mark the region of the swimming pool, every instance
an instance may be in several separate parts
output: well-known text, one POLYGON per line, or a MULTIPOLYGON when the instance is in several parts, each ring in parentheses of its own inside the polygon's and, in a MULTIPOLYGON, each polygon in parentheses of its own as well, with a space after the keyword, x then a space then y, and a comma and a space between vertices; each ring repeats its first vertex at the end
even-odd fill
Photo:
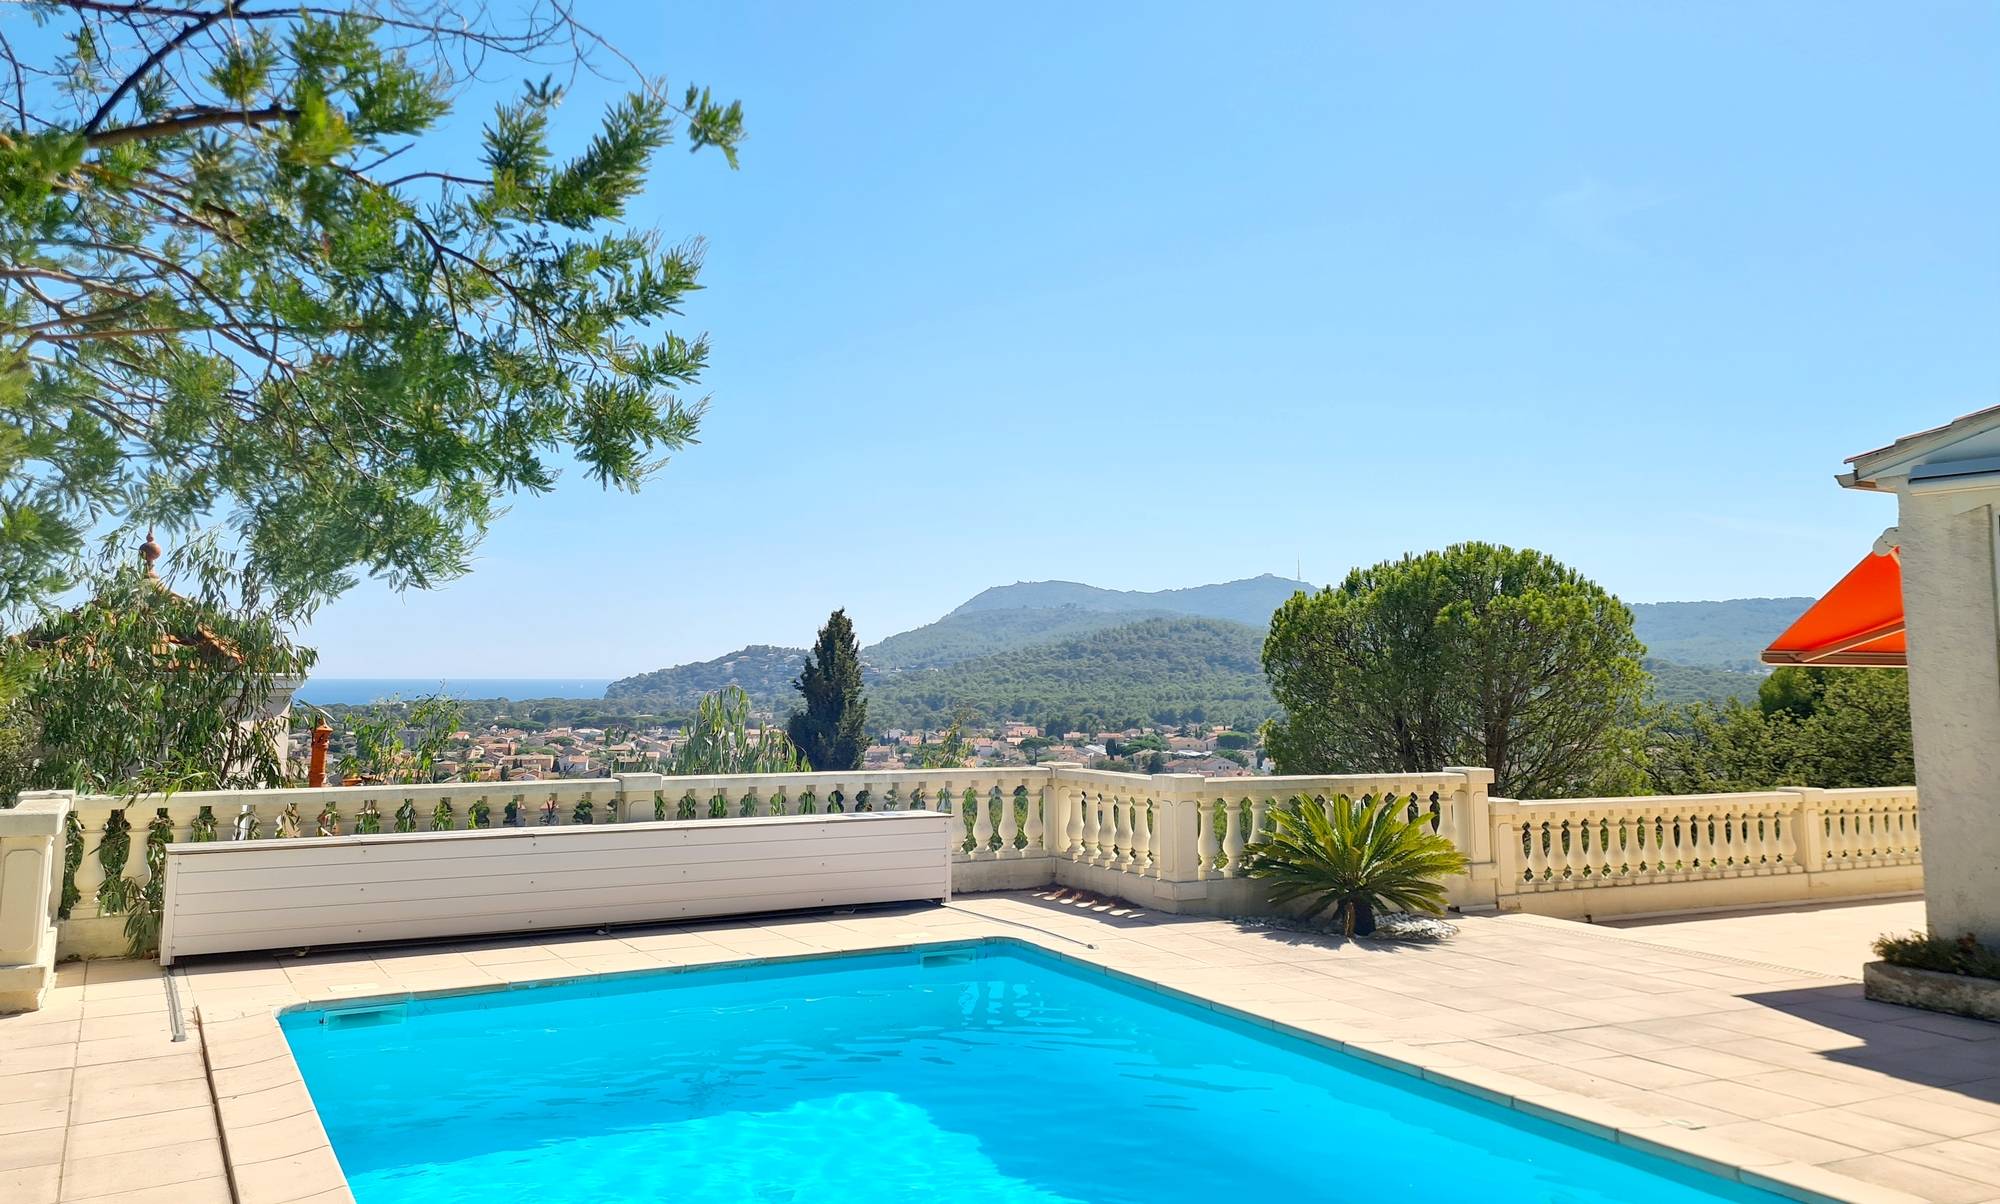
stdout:
POLYGON ((576 980, 363 1007, 315 1007, 288 1012, 280 1020, 358 1204, 665 1200, 683 1204, 1110 1204, 1249 1197, 1287 1201, 1561 1201, 1565 1204, 1685 1204, 1696 1201, 1778 1201, 1771 1195, 1271 1031, 1006 940, 906 951, 576 980))

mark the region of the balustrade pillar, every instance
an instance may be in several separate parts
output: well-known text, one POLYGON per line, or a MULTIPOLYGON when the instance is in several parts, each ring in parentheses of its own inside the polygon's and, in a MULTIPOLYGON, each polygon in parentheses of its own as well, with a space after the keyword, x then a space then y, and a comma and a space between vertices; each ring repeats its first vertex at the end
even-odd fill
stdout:
POLYGON ((652 822, 655 817, 654 799, 657 793, 664 789, 665 777, 658 773, 622 773, 615 775, 619 822, 652 822))
POLYGON ((0 1012, 33 1010, 40 1007, 54 981, 55 927, 61 892, 64 826, 75 800, 71 791, 23 793, 14 808, 0 811, 0 1012))
POLYGON ((1787 814, 1787 821, 1795 826, 1795 845, 1800 866, 1808 872, 1818 872, 1828 869, 1828 835, 1826 827, 1824 790, 1819 788, 1801 787, 1790 790, 1797 800, 1794 809, 1787 814))
POLYGON ((1150 851, 1156 877, 1165 882, 1190 882, 1205 876, 1200 871, 1200 807, 1206 779, 1199 774, 1162 774, 1151 776, 1153 804, 1151 809, 1153 828, 1150 837, 1150 851))
POLYGON ((1472 865, 1488 864, 1494 861, 1489 791, 1495 776, 1494 769, 1475 766, 1446 766, 1444 772, 1463 776, 1447 800, 1451 815, 1451 825, 1447 833, 1472 865))

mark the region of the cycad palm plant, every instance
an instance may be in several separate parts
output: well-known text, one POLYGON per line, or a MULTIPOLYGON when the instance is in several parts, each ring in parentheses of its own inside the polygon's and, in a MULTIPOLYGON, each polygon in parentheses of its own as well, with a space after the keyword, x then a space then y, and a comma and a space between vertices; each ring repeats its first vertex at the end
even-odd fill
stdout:
POLYGON ((1438 913, 1448 902, 1442 879, 1466 871, 1467 859, 1448 839, 1431 830, 1427 814, 1410 821, 1399 813, 1403 805, 1393 796, 1372 802, 1336 798, 1325 803, 1301 796, 1270 812, 1274 828, 1245 849, 1250 875, 1270 881, 1270 896, 1274 903, 1306 902, 1310 919, 1336 906, 1345 936, 1373 933, 1377 908, 1438 913))

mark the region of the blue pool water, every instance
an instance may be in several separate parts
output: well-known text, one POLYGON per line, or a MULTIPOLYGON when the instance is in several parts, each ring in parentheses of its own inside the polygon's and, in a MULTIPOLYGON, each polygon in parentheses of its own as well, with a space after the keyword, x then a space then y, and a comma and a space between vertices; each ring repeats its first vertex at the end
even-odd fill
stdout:
POLYGON ((664 1201, 693 1204, 1156 1204, 1162 1201, 1560 1201, 1566 1204, 1683 1204, 1695 1201, 1776 1201, 1776 1197, 1620 1147, 1081 968, 1009 941, 945 949, 600 979, 416 1001, 369 1014, 310 1008, 285 1015, 282 1024, 359 1204, 664 1201))

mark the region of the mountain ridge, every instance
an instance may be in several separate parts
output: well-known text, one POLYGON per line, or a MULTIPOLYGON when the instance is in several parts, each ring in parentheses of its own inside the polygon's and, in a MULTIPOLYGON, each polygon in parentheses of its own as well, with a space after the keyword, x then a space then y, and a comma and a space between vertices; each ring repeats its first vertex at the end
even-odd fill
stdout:
MULTIPOLYGON (((1020 582, 984 589, 934 622, 886 637, 862 649, 866 682, 885 705, 935 717, 943 681, 1005 685, 1025 698, 1018 674, 1035 664, 1058 680, 1090 676, 1079 666, 1062 667, 1048 661, 1047 650, 1061 645, 1086 658, 1090 647, 1117 648, 1140 676, 1118 679, 1117 657, 1094 667, 1112 673, 1093 688, 1140 706, 1129 688, 1134 680, 1153 681, 1161 708, 1188 705, 1156 674, 1149 677, 1151 660, 1114 633, 1143 624, 1154 637, 1192 639, 1215 655, 1207 662, 1179 661, 1180 670, 1203 677, 1229 695, 1229 706, 1253 704, 1245 685, 1229 677, 1246 638, 1260 643, 1270 615, 1284 600, 1310 584, 1266 574, 1230 582, 1160 591, 1117 591, 1069 581, 1020 582), (1181 618, 1239 626, 1228 654, 1221 651, 1216 630, 1177 630, 1159 625, 1181 618), (910 696, 904 685, 910 677, 925 678, 924 689, 910 696), (1003 658, 1020 658, 1011 669, 1003 658)), ((1766 670, 1756 659, 1761 649, 1814 601, 1801 596, 1629 604, 1657 689, 1665 700, 1753 696, 1766 670)), ((759 643, 707 661, 667 667, 613 681, 605 697, 643 697, 669 705, 689 706, 702 695, 735 683, 766 709, 784 710, 805 654, 801 648, 759 643)), ((1012 701, 959 697, 981 710, 1010 711, 1012 701)), ((1064 689, 1048 686, 1043 693, 1068 697, 1064 689)))

